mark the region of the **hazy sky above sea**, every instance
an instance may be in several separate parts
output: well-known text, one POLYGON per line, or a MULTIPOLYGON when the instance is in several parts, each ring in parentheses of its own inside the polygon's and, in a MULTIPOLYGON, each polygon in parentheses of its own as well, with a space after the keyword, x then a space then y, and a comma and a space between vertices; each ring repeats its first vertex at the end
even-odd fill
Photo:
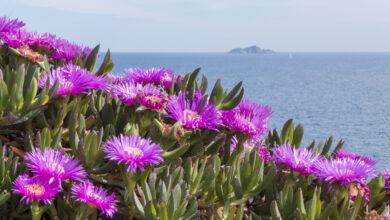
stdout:
POLYGON ((254 45, 279 51, 292 52, 349 52, 390 51, 390 0, 0 0, 0 15, 4 15, 14 18, 18 17, 27 23, 27 29, 42 32, 49 32, 74 42, 91 46, 100 43, 103 48, 109 48, 113 51, 132 52, 224 52, 236 47, 244 47, 254 45))

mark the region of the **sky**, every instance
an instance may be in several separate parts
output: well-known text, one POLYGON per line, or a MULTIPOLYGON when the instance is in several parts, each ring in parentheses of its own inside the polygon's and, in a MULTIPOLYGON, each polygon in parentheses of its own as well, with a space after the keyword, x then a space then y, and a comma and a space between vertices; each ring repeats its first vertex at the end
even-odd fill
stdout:
POLYGON ((103 49, 109 48, 113 51, 120 52, 226 52, 233 48, 257 45, 264 48, 282 52, 390 52, 390 0, 384 0, 0 0, 0 16, 8 16, 12 18, 19 18, 27 24, 26 28, 33 31, 53 33, 61 37, 84 45, 93 46, 100 43, 103 49))

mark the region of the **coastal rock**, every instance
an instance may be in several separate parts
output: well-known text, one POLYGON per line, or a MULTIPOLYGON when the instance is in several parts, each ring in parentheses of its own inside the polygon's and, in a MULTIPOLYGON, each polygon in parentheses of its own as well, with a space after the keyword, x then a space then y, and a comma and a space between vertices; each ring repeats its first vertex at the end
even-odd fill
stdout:
POLYGON ((228 53, 239 54, 271 54, 275 53, 275 52, 269 49, 263 49, 255 45, 245 48, 237 48, 233 49, 228 53))

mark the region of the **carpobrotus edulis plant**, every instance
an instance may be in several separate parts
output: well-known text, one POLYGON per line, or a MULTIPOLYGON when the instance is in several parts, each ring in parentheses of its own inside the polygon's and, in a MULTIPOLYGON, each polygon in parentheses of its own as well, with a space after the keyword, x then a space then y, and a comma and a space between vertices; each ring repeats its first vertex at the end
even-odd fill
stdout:
POLYGON ((272 108, 243 97, 244 91, 240 82, 230 90, 224 90, 219 79, 208 94, 208 82, 205 76, 199 78, 200 68, 183 75, 165 68, 144 69, 133 66, 119 75, 110 72, 114 66, 109 50, 104 56, 100 66, 96 68, 99 46, 91 48, 71 43, 52 34, 30 32, 22 21, 0 16, 0 215, 5 219, 99 219, 103 216, 118 219, 157 219, 161 220, 210 219, 297 219, 305 220, 325 219, 385 219, 389 214, 390 184, 390 172, 386 170, 378 175, 375 169, 375 161, 367 157, 342 150, 344 142, 340 141, 334 146, 332 136, 322 144, 311 143, 302 147, 303 125, 294 126, 293 120, 288 120, 280 131, 268 128, 273 112, 272 108))

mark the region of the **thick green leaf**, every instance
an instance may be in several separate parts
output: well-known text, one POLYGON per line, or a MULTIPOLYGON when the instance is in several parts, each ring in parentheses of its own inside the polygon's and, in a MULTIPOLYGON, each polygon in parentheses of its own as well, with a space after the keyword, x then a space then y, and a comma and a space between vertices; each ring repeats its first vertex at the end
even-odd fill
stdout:
POLYGON ((278 208, 277 202, 274 200, 273 202, 272 200, 271 207, 271 212, 272 220, 280 220, 282 219, 280 213, 279 209, 278 208))
POLYGON ((190 147, 190 145, 189 144, 185 144, 181 146, 174 150, 166 152, 164 152, 163 157, 165 159, 174 159, 179 157, 185 153, 186 152, 187 152, 190 147))
POLYGON ((0 197, 0 207, 6 203, 11 197, 11 193, 9 192, 5 192, 1 194, 0 197))
POLYGON ((282 143, 286 143, 290 135, 290 133, 293 128, 293 119, 289 119, 284 125, 281 132, 280 137, 282 143))
POLYGON ((239 94, 235 97, 221 106, 220 109, 223 110, 231 110, 235 108, 241 101, 243 97, 244 93, 244 88, 242 88, 239 94))
POLYGON ((332 135, 331 137, 329 137, 325 143, 321 154, 323 155, 327 155, 332 145, 333 139, 332 135))
POLYGON ((229 95, 225 96, 222 102, 224 104, 230 101, 235 97, 237 93, 240 89, 242 85, 242 81, 241 81, 227 94, 229 95))
POLYGON ((195 81, 200 71, 200 68, 196 68, 198 69, 194 70, 190 77, 188 81, 187 88, 188 93, 189 91, 189 96, 192 97, 193 97, 195 90, 195 81))
POLYGON ((108 72, 112 70, 114 65, 111 59, 110 52, 109 48, 108 51, 107 51, 103 61, 100 67, 96 73, 94 74, 99 75, 104 75, 108 73, 108 72))
POLYGON ((302 215, 305 216, 306 216, 306 211, 304 201, 303 193, 301 188, 299 188, 298 193, 297 203, 297 207, 302 215))
POLYGON ((203 74, 201 84, 201 89, 203 93, 205 93, 207 89, 208 83, 207 79, 203 74))
POLYGON ((96 64, 98 56, 99 48, 100 50, 100 45, 97 45, 91 52, 88 57, 85 63, 84 68, 88 70, 90 72, 92 72, 96 64))
POLYGON ((299 148, 303 137, 303 126, 301 124, 297 124, 299 125, 295 128, 294 133, 293 140, 292 142, 295 147, 295 148, 299 148))
POLYGON ((145 218, 145 214, 143 206, 140 202, 134 190, 132 194, 133 196, 133 200, 136 208, 140 214, 141 216, 145 218))
POLYGON ((317 213, 317 205, 319 198, 317 196, 317 189, 318 191, 317 186, 314 191, 312 199, 309 204, 308 215, 308 220, 315 220, 315 218, 317 214, 316 211, 317 213))
POLYGON ((241 199, 243 196, 243 192, 239 178, 235 177, 234 176, 233 183, 233 187, 235 195, 237 199, 241 199))
POLYGON ((44 128, 42 131, 41 136, 41 149, 48 148, 50 148, 51 144, 51 133, 49 129, 48 128, 44 128))

